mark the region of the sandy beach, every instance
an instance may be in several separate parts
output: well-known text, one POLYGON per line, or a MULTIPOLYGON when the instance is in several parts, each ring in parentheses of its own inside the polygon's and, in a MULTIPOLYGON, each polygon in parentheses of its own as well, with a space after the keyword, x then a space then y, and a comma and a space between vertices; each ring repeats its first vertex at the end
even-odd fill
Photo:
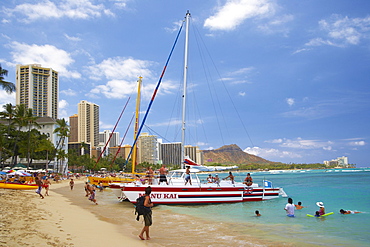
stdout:
POLYGON ((83 187, 85 180, 81 179, 76 181, 74 188, 71 192, 67 181, 51 184, 49 195, 42 199, 33 191, 5 190, 0 190, 0 203, 1 207, 0 226, 0 246, 79 246, 104 246, 190 246, 296 246, 288 240, 284 241, 271 239, 259 239, 253 238, 253 228, 247 228, 238 224, 232 225, 214 224, 214 222, 206 222, 194 217, 179 214, 175 215, 171 211, 155 207, 153 211, 153 225, 150 230, 152 240, 139 240, 138 235, 143 226, 142 220, 136 221, 132 204, 128 202, 118 202, 109 188, 103 192, 96 192, 97 205, 86 199, 83 187))

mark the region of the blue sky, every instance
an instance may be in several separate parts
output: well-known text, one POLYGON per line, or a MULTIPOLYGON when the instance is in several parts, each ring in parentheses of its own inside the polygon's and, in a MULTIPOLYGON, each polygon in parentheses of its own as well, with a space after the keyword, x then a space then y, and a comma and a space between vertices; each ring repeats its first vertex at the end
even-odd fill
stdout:
MULTIPOLYGON (((143 76, 143 95, 141 112, 145 109, 156 84, 187 9, 191 12, 189 68, 189 102, 188 109, 195 109, 194 114, 189 113, 187 124, 187 144, 198 145, 202 149, 213 149, 229 144, 236 144, 245 151, 272 161, 299 163, 319 163, 342 156, 348 156, 349 162, 362 166, 369 166, 370 66, 370 2, 366 0, 351 1, 337 0, 318 1, 266 0, 175 1, 95 0, 58 0, 24 1, 12 0, 2 2, 0 25, 0 64, 10 72, 7 80, 15 82, 15 64, 37 63, 58 71, 60 77, 59 118, 67 118, 76 113, 78 101, 85 100, 100 105, 100 130, 112 129, 129 96, 130 102, 117 129, 123 137, 134 110, 137 76, 143 76)), ((147 121, 147 127, 142 131, 157 134, 166 141, 180 141, 178 98, 182 80, 182 66, 183 38, 181 38, 169 65, 147 121)), ((8 95, 0 89, 0 104, 15 103, 15 95, 8 95)), ((123 144, 132 144, 132 132, 131 127, 123 144)))

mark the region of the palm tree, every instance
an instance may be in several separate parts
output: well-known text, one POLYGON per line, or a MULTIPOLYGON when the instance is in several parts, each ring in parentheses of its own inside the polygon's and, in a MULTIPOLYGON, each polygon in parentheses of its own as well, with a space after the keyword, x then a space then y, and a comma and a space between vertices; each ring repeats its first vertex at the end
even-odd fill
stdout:
POLYGON ((19 105, 17 105, 15 109, 14 121, 15 123, 18 127, 17 135, 16 135, 13 149, 13 153, 12 164, 16 165, 17 163, 17 156, 18 154, 17 149, 17 145, 19 137, 21 130, 21 128, 27 126, 27 120, 26 116, 27 110, 26 106, 23 104, 19 105))
POLYGON ((27 121, 28 129, 28 137, 27 154, 27 162, 29 167, 30 165, 30 150, 31 132, 31 127, 35 126, 37 128, 41 128, 41 126, 35 121, 40 117, 33 115, 32 109, 28 108, 26 112, 26 116, 25 121, 27 121))
MULTIPOLYGON (((49 141, 51 140, 45 139, 41 139, 38 144, 36 150, 35 148, 35 152, 41 152, 46 151, 46 160, 45 169, 48 170, 49 158, 49 154, 53 152, 54 150, 54 145, 49 141)), ((52 159, 51 157, 50 159, 52 159)))
POLYGON ((3 89, 8 93, 11 94, 9 93, 15 92, 16 88, 15 89, 15 84, 8 82, 4 80, 4 76, 6 76, 8 75, 8 71, 2 68, 1 64, 0 63, 0 84, 3 89))
MULTIPOLYGON (((53 132, 58 134, 56 135, 60 138, 55 149, 55 154, 59 153, 63 157, 62 162, 65 158, 65 155, 62 151, 64 147, 65 138, 69 136, 69 131, 70 133, 69 127, 67 123, 64 118, 62 119, 57 119, 56 122, 58 127, 53 132), (59 152, 58 150, 59 148, 59 152)), ((59 156, 57 154, 57 162, 59 158, 58 158, 59 156)))
POLYGON ((2 112, 0 112, 0 118, 8 121, 8 128, 7 135, 10 136, 10 131, 11 127, 14 123, 15 109, 15 105, 14 107, 11 103, 7 103, 9 104, 3 105, 4 111, 2 112))

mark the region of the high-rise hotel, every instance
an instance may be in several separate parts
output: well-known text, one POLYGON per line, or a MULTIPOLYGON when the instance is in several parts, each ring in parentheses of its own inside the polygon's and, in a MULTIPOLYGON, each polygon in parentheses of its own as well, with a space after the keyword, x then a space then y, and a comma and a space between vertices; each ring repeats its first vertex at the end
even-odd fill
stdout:
POLYGON ((91 147, 98 147, 99 143, 99 105, 82 100, 78 105, 78 142, 82 142, 87 143, 91 145, 91 147))
POLYGON ((38 64, 31 64, 27 65, 16 65, 16 105, 24 104, 27 108, 31 108, 35 116, 44 117, 51 117, 54 119, 58 119, 58 72, 57 72, 50 68, 45 68, 38 64))

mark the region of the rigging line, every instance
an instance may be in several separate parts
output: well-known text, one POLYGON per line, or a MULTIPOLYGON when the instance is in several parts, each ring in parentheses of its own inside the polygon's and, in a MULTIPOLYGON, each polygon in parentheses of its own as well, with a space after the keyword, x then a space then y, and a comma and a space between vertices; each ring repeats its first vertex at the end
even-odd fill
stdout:
POLYGON ((135 114, 134 112, 133 115, 128 126, 122 139, 121 140, 119 147, 114 157, 110 166, 110 170, 111 169, 119 153, 122 146, 123 142, 125 139, 129 129, 130 128, 134 118, 135 114))
MULTIPOLYGON (((165 132, 165 136, 167 136, 168 133, 171 125, 173 122, 176 127, 176 120, 181 118, 178 116, 180 115, 179 110, 175 113, 175 109, 179 109, 178 105, 178 101, 176 99, 180 98, 180 95, 181 85, 179 82, 179 85, 172 109, 170 117, 170 121, 168 121, 167 127, 165 132)), ((175 127, 174 128, 175 130, 175 127)))
POLYGON ((169 143, 173 143, 167 139, 163 136, 161 135, 157 132, 151 128, 147 125, 144 126, 150 131, 148 132, 152 132, 169 143))
MULTIPOLYGON (((207 85, 209 89, 211 99, 214 112, 216 117, 218 129, 219 129, 220 136, 222 140, 222 143, 225 144, 224 138, 223 136, 223 132, 221 131, 221 127, 219 119, 219 114, 217 114, 217 110, 216 110, 214 97, 210 85, 207 73, 205 71, 206 82, 207 80, 207 85)), ((202 63, 203 70, 206 71, 205 64, 205 60, 204 62, 203 56, 200 56, 202 63)), ((202 54, 201 51, 199 44, 199 42, 197 42, 198 50, 200 55, 202 54)), ((197 41, 198 41, 197 38, 198 36, 196 35, 194 35, 197 41)), ((216 97, 217 99, 217 95, 215 92, 216 97)), ((222 108, 219 105, 220 109, 222 108)), ((210 74, 209 71, 208 73, 210 74)), ((222 116, 224 115, 223 113, 222 116)), ((194 29, 196 29, 195 27, 194 29)), ((194 33, 195 34, 195 30, 194 33)), ((225 122, 225 119, 224 120, 225 122)))
POLYGON ((112 132, 109 137, 108 140, 105 145, 102 152, 100 154, 98 159, 97 160, 95 165, 94 166, 94 170, 97 163, 98 163, 106 149, 107 146, 111 139, 118 124, 128 104, 130 100, 131 96, 127 98, 127 100, 125 105, 121 112, 121 113, 112 131, 112 132))
POLYGON ((148 106, 147 110, 145 114, 142 122, 138 131, 135 139, 129 154, 127 158, 126 162, 126 166, 131 155, 142 129, 145 123, 147 117, 152 105, 158 90, 164 75, 168 64, 173 53, 174 49, 176 45, 182 29, 183 27, 183 22, 176 37, 175 41, 172 47, 169 55, 166 62, 156 87, 154 91, 151 99, 148 106))
MULTIPOLYGON (((206 52, 207 52, 210 59, 211 60, 214 67, 226 92, 238 117, 243 127, 243 128, 247 135, 252 145, 253 146, 254 146, 253 142, 249 134, 249 133, 246 128, 243 121, 242 120, 240 115, 230 94, 225 85, 224 81, 221 76, 210 54, 210 53, 205 45, 204 45, 206 52)), ((204 43, 204 41, 203 41, 200 36, 201 41, 204 43)))
MULTIPOLYGON (((203 123, 202 115, 200 111, 199 106, 196 95, 195 96, 194 90, 193 90, 191 95, 193 99, 194 104, 193 105, 194 111, 194 115, 195 123, 194 121, 195 126, 198 126, 197 125, 198 121, 197 118, 199 115, 199 122, 202 127, 201 130, 202 128, 203 135, 205 139, 205 143, 208 143, 208 140, 207 135, 205 129, 205 127, 203 123)), ((197 130, 198 128, 196 127, 195 130, 195 142, 199 142, 198 132, 197 130)), ((190 80, 192 81, 191 78, 190 80)))

